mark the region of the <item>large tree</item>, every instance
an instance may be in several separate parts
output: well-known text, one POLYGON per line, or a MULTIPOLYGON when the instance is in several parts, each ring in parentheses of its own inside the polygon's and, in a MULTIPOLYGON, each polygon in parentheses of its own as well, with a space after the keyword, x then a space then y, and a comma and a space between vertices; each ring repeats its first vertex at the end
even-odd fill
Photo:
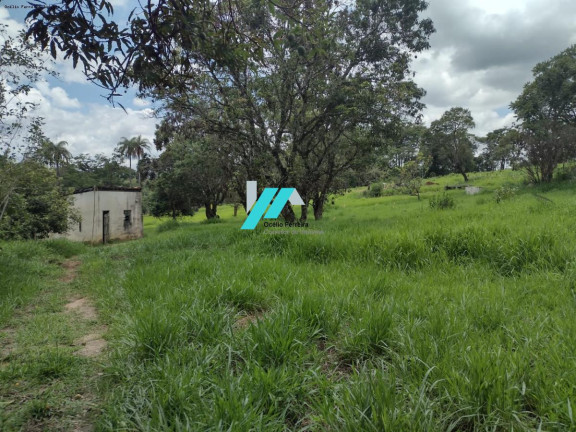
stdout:
POLYGON ((120 186, 124 185, 128 186, 132 180, 134 175, 132 170, 122 165, 122 160, 118 157, 111 157, 101 154, 93 155, 81 154, 72 158, 62 171, 61 178, 62 176, 63 187, 78 189, 94 186, 120 186))
MULTIPOLYGON (((238 172, 237 193, 243 197, 245 180, 260 180, 263 186, 296 186, 305 202, 313 204, 315 217, 322 217, 324 202, 336 183, 336 179, 373 148, 376 136, 384 136, 404 118, 416 115, 421 107, 418 100, 424 94, 408 78, 410 55, 428 47, 427 38, 432 30, 430 21, 419 21, 418 13, 426 7, 424 2, 407 0, 392 4, 382 0, 370 2, 359 1, 348 9, 332 1, 293 2, 290 9, 263 9, 259 1, 246 1, 243 8, 232 8, 215 15, 218 28, 232 21, 236 30, 227 42, 230 52, 245 52, 244 56, 229 62, 218 62, 209 57, 200 57, 187 68, 181 68, 168 88, 150 83, 151 96, 168 101, 169 118, 163 128, 194 127, 222 137, 234 145, 233 156, 241 168, 238 172), (256 50, 253 55, 247 48, 256 50)), ((293 219, 289 206, 283 216, 293 219)), ((183 46, 175 55, 186 51, 183 46)))
MULTIPOLYGON (((334 1, 304 0, 267 1, 263 0, 162 0, 145 2, 131 16, 129 27, 123 28, 103 15, 102 11, 113 11, 110 3, 103 0, 78 0, 49 5, 41 3, 29 14, 32 22, 29 32, 56 56, 58 49, 82 64, 88 77, 115 93, 120 86, 136 82, 142 91, 169 102, 171 109, 178 102, 178 111, 188 110, 187 117, 207 131, 235 144, 234 159, 242 169, 238 170, 238 195, 244 196, 243 180, 260 180, 263 186, 297 186, 306 202, 312 201, 316 216, 321 217, 324 203, 338 176, 366 153, 373 142, 355 137, 380 135, 402 118, 416 115, 421 107, 417 100, 424 94, 409 78, 409 65, 412 54, 426 49, 433 29, 431 21, 418 16, 427 6, 424 0, 359 0, 344 4, 334 1)), ((284 217, 294 218, 288 205, 284 217)))
POLYGON ((519 161, 524 145, 524 140, 519 130, 515 127, 502 128, 492 131, 482 140, 485 146, 483 153, 485 158, 491 169, 498 167, 502 171, 508 164, 515 168, 519 161))
POLYGON ((228 142, 215 135, 200 133, 188 124, 169 129, 168 125, 169 121, 165 120, 157 130, 156 135, 156 141, 164 143, 166 150, 160 158, 161 163, 151 163, 149 168, 156 169, 152 176, 165 177, 160 183, 166 184, 173 182, 175 187, 183 187, 182 193, 192 204, 198 207, 204 206, 207 219, 217 218, 217 207, 225 201, 234 178, 235 168, 234 158, 230 155, 231 147, 228 142), (170 173, 169 178, 165 176, 166 171, 170 173), (168 164, 164 163, 165 160, 172 161, 168 164))
POLYGON ((393 135, 386 141, 386 145, 383 149, 383 154, 389 168, 402 168, 408 162, 416 159, 422 144, 424 136, 427 130, 424 125, 413 123, 403 123, 393 135))
POLYGON ((181 169, 178 163, 182 156, 176 151, 168 151, 162 153, 155 163, 156 175, 155 179, 147 183, 150 192, 146 198, 146 207, 154 217, 170 216, 174 219, 181 216, 191 216, 197 211, 197 205, 193 200, 189 190, 188 181, 189 177, 194 174, 185 169, 181 169))
POLYGON ((576 125, 576 44, 548 60, 537 64, 533 69, 534 80, 525 85, 522 94, 510 105, 516 115, 529 127, 533 124, 535 125, 542 120, 549 120, 565 124, 576 125))
POLYGON ((553 177, 553 173, 558 164, 574 157, 576 150, 573 138, 576 134, 573 130, 576 126, 576 44, 550 59, 535 66, 533 70, 534 80, 524 86, 522 94, 510 105, 522 123, 522 127, 525 133, 525 164, 532 180, 538 182, 550 182, 553 177))
POLYGON ((426 154, 432 157, 432 162, 430 170, 442 175, 444 170, 461 174, 466 182, 468 181, 467 172, 474 168, 474 160, 475 140, 473 136, 469 131, 475 127, 473 118, 469 110, 459 107, 455 107, 445 112, 440 119, 433 121, 430 127, 426 139, 426 154))
MULTIPOLYGON (((123 136, 121 140, 118 144, 116 148, 117 153, 123 157, 127 157, 129 160, 129 168, 132 169, 131 164, 133 156, 139 162, 145 153, 145 152, 150 150, 150 144, 148 140, 140 135, 139 136, 128 139, 123 136)), ((138 170, 137 174, 138 184, 141 184, 140 173, 138 170)))
POLYGON ((552 181, 555 170, 559 164, 574 158, 575 152, 576 128, 569 124, 563 124, 559 122, 550 120, 540 120, 536 122, 531 122, 529 127, 525 127, 523 131, 523 154, 525 158, 524 166, 530 180, 534 183, 548 183, 552 181))

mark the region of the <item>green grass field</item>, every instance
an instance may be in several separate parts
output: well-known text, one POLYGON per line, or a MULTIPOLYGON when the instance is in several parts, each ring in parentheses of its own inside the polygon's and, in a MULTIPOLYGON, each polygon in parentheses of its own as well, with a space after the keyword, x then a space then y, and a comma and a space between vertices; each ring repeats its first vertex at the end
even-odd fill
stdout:
MULTIPOLYGON (((72 289, 91 297, 108 329, 106 354, 91 362, 103 371, 94 384, 95 404, 91 414, 97 430, 118 431, 254 430, 371 431, 576 431, 576 183, 565 182, 546 187, 522 186, 522 172, 471 174, 470 183, 484 188, 481 194, 469 197, 461 190, 447 192, 457 204, 454 209, 432 210, 428 202, 448 184, 461 184, 459 175, 432 179, 437 185, 422 187, 422 199, 406 196, 364 198, 359 188, 329 204, 322 222, 311 221, 308 230, 290 228, 295 234, 273 234, 275 229, 260 227, 251 233, 239 230, 245 216, 233 217, 231 206, 221 209, 221 223, 205 224, 202 213, 177 224, 146 218, 144 240, 94 247, 51 242, 2 244, 0 326, 17 326, 24 306, 45 291, 58 292, 58 287, 46 283, 59 273, 58 263, 73 254, 83 263, 72 289), (514 196, 496 203, 495 190, 510 185, 519 187, 514 196)), ((47 378, 33 367, 25 368, 11 364, 40 361, 25 351, 19 357, 0 360, 0 389, 4 394, 18 382, 38 387, 60 380, 82 381, 86 363, 76 363, 47 378)), ((18 430, 37 413, 29 400, 18 404, 8 403, 19 395, 0 398, 0 429, 18 430)), ((40 411, 44 417, 64 416, 68 395, 59 395, 57 385, 52 396, 52 412, 40 411)), ((58 418, 48 425, 58 431, 58 418)))

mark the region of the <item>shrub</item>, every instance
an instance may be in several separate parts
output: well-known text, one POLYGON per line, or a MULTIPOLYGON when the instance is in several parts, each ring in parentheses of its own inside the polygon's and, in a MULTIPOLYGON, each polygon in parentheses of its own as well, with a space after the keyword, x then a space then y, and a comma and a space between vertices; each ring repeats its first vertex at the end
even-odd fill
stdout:
POLYGON ((365 196, 372 197, 378 197, 382 196, 383 188, 383 187, 382 183, 378 182, 379 183, 375 183, 371 184, 367 191, 365 191, 365 196))
POLYGON ((181 226, 178 220, 174 219, 171 219, 161 224, 157 227, 157 232, 160 233, 177 229, 181 226))
POLYGON ((372 198, 373 197, 383 197, 400 195, 407 194, 411 194, 410 188, 396 185, 392 183, 385 184, 381 183, 373 183, 363 194, 364 196, 372 198))
POLYGON ((429 203, 431 208, 437 210, 451 209, 455 207, 455 202, 452 196, 445 193, 444 194, 435 196, 430 199, 429 203))
POLYGON ((562 167, 558 169, 554 176, 556 181, 565 181, 572 180, 576 178, 576 167, 575 167, 569 166, 571 167, 562 167))
POLYGON ((494 196, 496 202, 499 203, 502 201, 507 200, 515 196, 517 191, 517 188, 509 186, 504 186, 500 188, 499 188, 495 191, 494 196))
POLYGON ((31 160, 26 160, 19 163, 0 157, 0 202, 3 206, 0 210, 0 238, 8 240, 45 239, 51 233, 63 233, 67 231, 71 223, 77 222, 79 216, 72 206, 72 199, 62 191, 59 180, 53 171, 39 163, 31 160))
POLYGON ((394 196, 399 195, 410 194, 409 188, 396 186, 395 185, 390 187, 386 187, 383 189, 382 196, 394 196))

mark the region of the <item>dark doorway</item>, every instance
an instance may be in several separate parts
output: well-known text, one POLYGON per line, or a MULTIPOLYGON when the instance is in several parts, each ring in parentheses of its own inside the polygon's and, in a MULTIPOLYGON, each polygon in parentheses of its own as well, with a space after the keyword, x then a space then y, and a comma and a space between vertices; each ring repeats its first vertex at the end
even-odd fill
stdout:
POLYGON ((107 243, 108 242, 110 237, 109 218, 109 211, 104 211, 103 214, 103 243, 107 243))
POLYGON ((130 230, 132 225, 131 216, 131 210, 124 210, 124 228, 126 231, 130 230))

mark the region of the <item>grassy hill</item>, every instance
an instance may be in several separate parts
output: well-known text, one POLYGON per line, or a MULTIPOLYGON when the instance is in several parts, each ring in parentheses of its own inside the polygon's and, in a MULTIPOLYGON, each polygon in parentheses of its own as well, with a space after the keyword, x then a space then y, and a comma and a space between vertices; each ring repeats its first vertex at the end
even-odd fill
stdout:
MULTIPOLYGON (((566 182, 544 187, 522 186, 522 172, 472 173, 469 183, 483 188, 479 195, 469 196, 462 190, 448 191, 456 207, 443 210, 430 209, 429 201, 443 193, 443 186, 462 183, 459 176, 440 177, 422 189, 422 199, 406 196, 366 198, 358 188, 328 204, 323 221, 310 221, 310 228, 262 228, 246 233, 239 229, 245 216, 233 217, 231 207, 221 209, 221 223, 203 224, 201 213, 180 223, 145 219, 145 239, 101 247, 78 247, 62 242, 45 242, 32 245, 15 243, 2 245, 3 276, 12 282, 0 288, 5 300, 1 319, 10 324, 10 310, 22 308, 54 273, 57 261, 77 252, 82 265, 75 288, 93 298, 107 327, 107 354, 97 359, 104 373, 97 381, 99 400, 94 415, 100 430, 306 430, 371 431, 576 430, 576 196, 574 183, 566 182), (25 265, 38 269, 23 296, 15 295, 25 265), (495 198, 502 186, 514 188, 498 203, 495 198)), ((20 379, 39 386, 43 380, 0 363, 0 378, 10 387, 20 379)), ((24 423, 28 411, 11 408, 10 412, 24 423)), ((15 429, 17 421, 4 420, 15 429)))

